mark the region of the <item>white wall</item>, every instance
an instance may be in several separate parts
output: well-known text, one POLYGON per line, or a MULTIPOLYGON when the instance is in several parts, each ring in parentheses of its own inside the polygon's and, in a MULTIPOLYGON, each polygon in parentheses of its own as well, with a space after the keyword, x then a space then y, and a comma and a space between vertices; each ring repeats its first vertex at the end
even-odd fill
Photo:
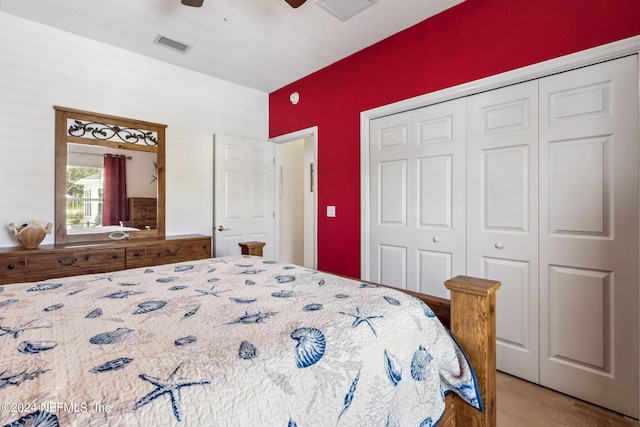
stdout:
MULTIPOLYGON (((212 163, 212 137, 215 132, 268 140, 268 94, 249 89, 77 36, 0 12, 0 247, 18 245, 6 226, 10 222, 21 224, 31 220, 54 222, 54 105, 167 124, 166 171, 166 231, 168 235, 195 233, 211 235, 213 178, 212 163)), ((48 235, 43 244, 54 243, 53 235, 48 235)))

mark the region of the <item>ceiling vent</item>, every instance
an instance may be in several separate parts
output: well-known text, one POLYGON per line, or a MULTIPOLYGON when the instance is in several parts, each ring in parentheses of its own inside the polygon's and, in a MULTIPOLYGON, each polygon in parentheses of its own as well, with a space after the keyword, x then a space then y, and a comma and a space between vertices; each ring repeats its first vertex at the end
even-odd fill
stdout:
POLYGON ((330 13, 342 21, 345 21, 359 13, 368 7, 376 3, 378 0, 319 0, 316 4, 330 13))
POLYGON ((158 35, 154 41, 155 43, 179 52, 182 53, 186 53, 192 46, 169 38, 161 35, 158 35))

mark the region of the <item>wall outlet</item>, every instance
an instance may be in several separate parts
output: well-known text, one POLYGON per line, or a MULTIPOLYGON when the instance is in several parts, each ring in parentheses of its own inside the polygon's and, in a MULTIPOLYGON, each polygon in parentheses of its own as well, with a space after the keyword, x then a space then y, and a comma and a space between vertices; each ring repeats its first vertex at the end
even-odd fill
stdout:
POLYGON ((334 206, 327 206, 327 217, 335 217, 336 215, 336 207, 334 206))

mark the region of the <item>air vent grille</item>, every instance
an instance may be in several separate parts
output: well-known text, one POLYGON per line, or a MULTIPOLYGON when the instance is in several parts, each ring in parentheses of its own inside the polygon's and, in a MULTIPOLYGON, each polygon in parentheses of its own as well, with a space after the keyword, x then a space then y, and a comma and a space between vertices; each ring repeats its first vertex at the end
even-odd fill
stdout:
POLYGON ((171 49, 182 53, 186 53, 190 48, 191 50, 192 45, 186 44, 169 38, 161 35, 158 35, 154 41, 156 44, 164 46, 171 49))
POLYGON ((345 21, 349 19, 377 2, 377 0, 319 0, 316 4, 330 13, 342 21, 345 21))

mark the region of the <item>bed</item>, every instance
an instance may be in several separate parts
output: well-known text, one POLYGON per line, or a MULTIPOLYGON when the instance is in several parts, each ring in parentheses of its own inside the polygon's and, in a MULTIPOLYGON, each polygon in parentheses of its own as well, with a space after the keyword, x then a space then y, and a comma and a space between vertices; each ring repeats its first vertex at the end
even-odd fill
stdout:
POLYGON ((460 277, 446 283, 452 292, 450 318, 454 339, 435 314, 448 311, 435 301, 437 309, 425 303, 429 298, 264 258, 249 256, 234 256, 36 282, 0 286, 0 423, 13 426, 198 425, 348 426, 371 425, 403 426, 458 425, 495 425, 495 364, 494 292, 499 284, 460 277))
POLYGON ((120 233, 137 232, 141 229, 120 225, 113 225, 111 226, 80 227, 76 228, 71 227, 67 227, 67 234, 87 234, 110 233, 120 233))

